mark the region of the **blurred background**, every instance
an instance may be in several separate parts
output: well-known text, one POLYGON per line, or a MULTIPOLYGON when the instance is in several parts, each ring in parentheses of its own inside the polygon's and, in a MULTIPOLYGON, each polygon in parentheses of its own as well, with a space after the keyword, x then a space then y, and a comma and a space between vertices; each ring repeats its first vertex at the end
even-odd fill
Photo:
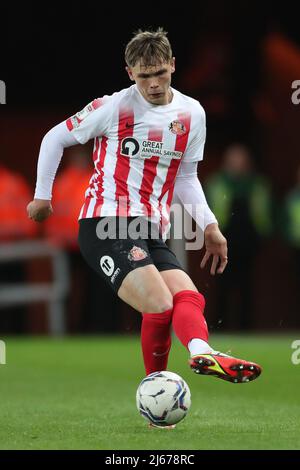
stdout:
POLYGON ((177 68, 172 86, 199 100, 207 114, 207 138, 204 161, 199 165, 199 176, 210 204, 229 243, 229 265, 223 276, 214 278, 199 269, 203 252, 187 252, 187 266, 194 282, 207 298, 206 316, 211 332, 244 331, 286 331, 299 327, 300 299, 300 172, 299 136, 300 106, 292 103, 292 83, 300 78, 300 38, 299 21, 292 1, 277 6, 270 2, 220 1, 190 3, 181 7, 148 4, 112 5, 73 2, 66 11, 49 3, 38 5, 25 2, 13 12, 6 6, 1 7, 4 23, 0 33, 6 54, 1 57, 0 79, 6 83, 6 104, 0 107, 0 334, 55 334, 134 333, 140 329, 140 316, 116 298, 87 266, 79 252, 77 241, 77 218, 92 171, 92 143, 67 149, 55 181, 53 201, 54 215, 46 223, 36 224, 27 219, 26 206, 33 196, 39 147, 44 134, 53 126, 78 111, 95 98, 130 86, 124 66, 124 49, 133 32, 140 28, 163 26, 169 33, 177 68))

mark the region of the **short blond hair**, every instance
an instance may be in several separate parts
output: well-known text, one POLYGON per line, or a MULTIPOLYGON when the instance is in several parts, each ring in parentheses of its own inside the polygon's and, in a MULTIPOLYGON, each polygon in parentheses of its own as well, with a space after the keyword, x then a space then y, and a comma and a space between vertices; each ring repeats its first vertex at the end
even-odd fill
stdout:
POLYGON ((135 32, 133 37, 127 45, 125 51, 125 58, 126 64, 130 67, 134 67, 139 60, 143 66, 148 66, 155 65, 158 63, 169 63, 172 58, 172 49, 169 41, 167 37, 167 33, 163 28, 159 27, 156 31, 148 31, 150 30, 143 31, 140 29, 136 32, 135 32))

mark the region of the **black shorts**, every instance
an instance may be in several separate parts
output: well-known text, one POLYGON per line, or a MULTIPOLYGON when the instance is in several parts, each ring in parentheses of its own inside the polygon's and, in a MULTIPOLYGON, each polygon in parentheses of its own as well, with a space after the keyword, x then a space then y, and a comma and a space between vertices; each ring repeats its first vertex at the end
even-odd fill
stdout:
POLYGON ((128 273, 139 267, 154 264, 159 271, 175 269, 179 269, 184 271, 176 257, 163 240, 159 234, 156 226, 150 223, 143 218, 139 217, 117 217, 110 216, 106 217, 101 217, 81 219, 79 222, 79 234, 78 239, 81 252, 84 258, 90 267, 99 274, 102 279, 117 293, 124 279, 128 273), (142 220, 143 221, 141 230, 133 232, 131 222, 135 223, 142 220))

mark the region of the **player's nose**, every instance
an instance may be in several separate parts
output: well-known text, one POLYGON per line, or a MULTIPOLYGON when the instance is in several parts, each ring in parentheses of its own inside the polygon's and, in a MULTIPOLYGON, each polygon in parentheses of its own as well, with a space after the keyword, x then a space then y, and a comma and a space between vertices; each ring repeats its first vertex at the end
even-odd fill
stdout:
POLYGON ((157 81, 153 80, 150 84, 150 89, 153 90, 158 88, 158 86, 159 86, 157 81))

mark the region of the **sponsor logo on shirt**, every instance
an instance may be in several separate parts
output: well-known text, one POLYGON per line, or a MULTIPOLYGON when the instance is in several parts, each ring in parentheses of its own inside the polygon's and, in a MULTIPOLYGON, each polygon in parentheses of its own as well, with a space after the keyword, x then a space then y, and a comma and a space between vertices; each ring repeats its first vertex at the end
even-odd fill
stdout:
POLYGON ((174 159, 178 159, 182 158, 183 152, 167 149, 165 150, 163 142, 160 142, 148 140, 139 141, 132 137, 127 137, 122 140, 121 145, 121 155, 129 157, 133 157, 145 159, 154 156, 169 158, 174 159))
POLYGON ((121 143, 121 154, 125 156, 133 157, 134 156, 138 153, 140 148, 139 144, 137 140, 131 137, 127 137, 123 139, 121 143))

